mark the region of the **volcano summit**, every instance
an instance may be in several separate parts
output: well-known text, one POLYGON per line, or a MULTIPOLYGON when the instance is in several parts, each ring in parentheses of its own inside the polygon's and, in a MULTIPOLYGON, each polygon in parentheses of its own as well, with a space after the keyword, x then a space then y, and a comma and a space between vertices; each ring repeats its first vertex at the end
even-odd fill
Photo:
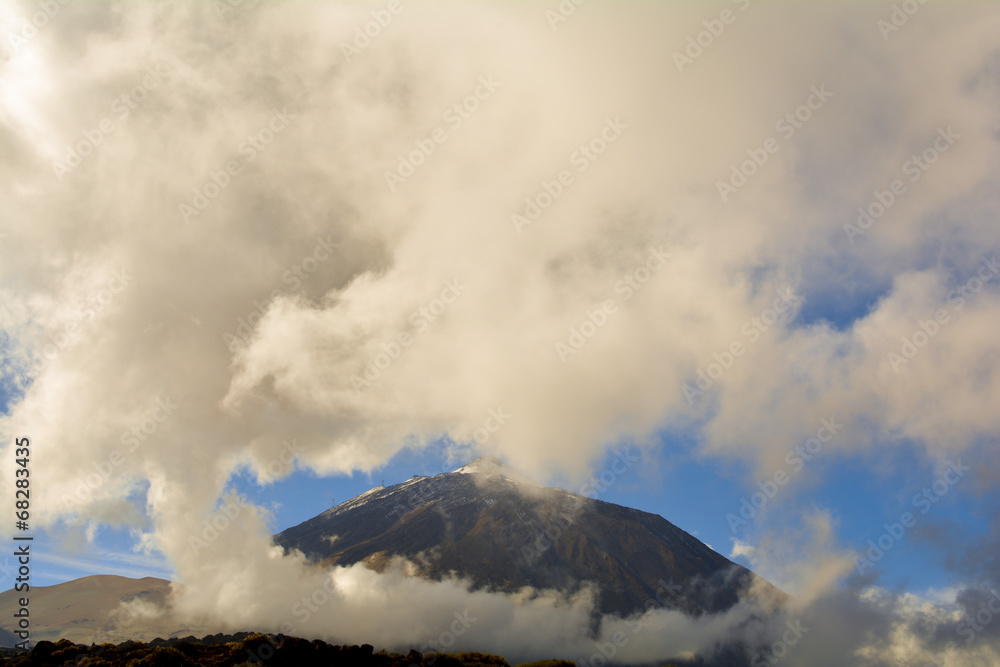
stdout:
POLYGON ((589 585, 597 591, 597 612, 625 617, 655 607, 675 609, 694 615, 724 611, 736 604, 742 592, 757 581, 780 598, 785 596, 747 569, 732 562, 660 516, 559 489, 541 485, 492 457, 482 457, 456 470, 431 477, 416 476, 401 484, 377 487, 276 535, 274 541, 287 550, 300 550, 315 564, 348 566, 360 562, 381 570, 396 556, 412 561, 419 575, 438 580, 453 574, 470 580, 476 588, 513 593, 526 586, 555 590, 570 595, 589 585))

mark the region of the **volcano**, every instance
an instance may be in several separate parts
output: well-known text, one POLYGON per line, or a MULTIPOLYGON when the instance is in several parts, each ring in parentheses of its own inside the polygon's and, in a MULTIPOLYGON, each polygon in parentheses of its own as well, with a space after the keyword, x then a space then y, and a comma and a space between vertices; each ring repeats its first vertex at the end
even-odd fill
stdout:
POLYGON ((360 562, 381 571, 397 556, 412 562, 420 576, 438 580, 455 575, 471 580, 475 588, 513 593, 527 586, 537 589, 555 589, 569 596, 587 585, 597 592, 596 612, 625 617, 654 607, 680 610, 692 616, 729 610, 752 584, 771 590, 777 600, 786 596, 747 569, 731 561, 660 516, 537 483, 493 457, 482 457, 456 470, 429 477, 417 476, 397 485, 376 487, 273 537, 286 551, 299 550, 316 564, 348 566, 360 562))

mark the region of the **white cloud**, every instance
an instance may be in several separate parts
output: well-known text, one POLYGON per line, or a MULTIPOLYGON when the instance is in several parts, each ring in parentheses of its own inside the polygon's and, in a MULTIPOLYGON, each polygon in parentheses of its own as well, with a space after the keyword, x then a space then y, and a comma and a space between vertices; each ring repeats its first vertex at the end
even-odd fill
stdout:
MULTIPOLYGON (((24 396, 0 422, 5 441, 27 432, 37 444, 32 463, 47 476, 32 498, 39 522, 56 522, 67 490, 120 452, 114 478, 77 509, 93 521, 140 527, 205 602, 264 615, 267 594, 251 603, 188 557, 188 539, 209 516, 235 467, 249 462, 262 480, 285 474, 284 442, 302 446, 297 463, 324 472, 375 469, 399 451, 447 434, 466 439, 499 404, 513 416, 486 447, 533 476, 580 475, 622 436, 645 442, 662 425, 698 427, 707 455, 746 460, 767 474, 829 414, 850 426, 837 452, 863 456, 876 443, 915 441, 942 459, 1000 431, 996 283, 972 298, 897 375, 885 356, 940 308, 955 308, 947 299, 1000 244, 994 222, 996 56, 991 46, 1000 14, 983 4, 927 5, 887 42, 875 26, 890 4, 753 5, 681 75, 670 55, 724 4, 588 4, 551 32, 540 6, 487 4, 447 8, 412 4, 348 63, 340 47, 376 6, 289 3, 240 7, 221 20, 208 5, 69 5, 4 65, 0 120, 2 196, 11 215, 4 231, 0 323, 14 342, 3 368, 25 387, 24 366, 46 354, 24 396), (870 311, 842 329, 785 316, 751 342, 742 325, 771 307, 776 289, 792 288, 815 313, 826 288, 859 283, 888 286, 870 311), (853 246, 842 229, 944 125, 962 136, 853 246), (715 186, 821 84, 834 94, 726 203, 715 186), (747 347, 700 401, 689 406, 681 388, 737 340, 747 347), (520 235, 509 218, 567 168, 573 184, 520 235), (565 364, 554 348, 609 298, 618 309, 565 364), (393 193, 384 176, 440 126, 448 137, 393 193), (177 401, 179 409, 129 452, 122 439, 163 395, 177 401), (596 160, 573 163, 573 154, 612 118, 627 126, 596 160), (671 255, 629 299, 616 287, 662 245, 671 255), (402 334, 413 337, 364 392, 351 383, 402 334), (483 76, 501 84, 455 127, 445 114, 476 89, 483 76), (468 289, 438 314, 435 299, 456 279, 468 289), (70 171, 52 168, 71 149, 82 155, 70 171), (115 271, 135 276, 121 290, 112 289, 115 271), (321 261, 316 248, 327 237, 338 245, 321 261), (290 118, 279 132, 272 124, 277 109, 290 118)), ((819 600, 840 572, 831 565, 806 597, 819 600)), ((295 577, 299 567, 262 552, 254 557, 295 577)), ((537 604, 511 616, 517 629, 541 608, 537 604)), ((253 531, 231 547, 264 548, 253 531)), ((572 609, 558 620, 566 637, 574 637, 572 609)))

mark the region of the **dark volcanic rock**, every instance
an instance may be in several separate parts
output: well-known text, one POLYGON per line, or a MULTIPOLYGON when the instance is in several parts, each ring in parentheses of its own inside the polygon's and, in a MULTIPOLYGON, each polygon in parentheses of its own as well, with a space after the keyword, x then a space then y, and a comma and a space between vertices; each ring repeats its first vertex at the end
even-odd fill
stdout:
POLYGON ((308 641, 297 637, 273 636, 254 633, 239 633, 235 635, 214 635, 201 640, 190 638, 165 640, 157 645, 131 641, 116 645, 89 646, 77 645, 64 639, 56 643, 41 641, 29 652, 17 652, 11 656, 0 656, 0 665, 15 667, 91 666, 96 667, 243 667, 249 664, 277 667, 326 667, 330 665, 347 667, 510 667, 503 657, 478 653, 444 654, 422 654, 412 650, 407 656, 382 652, 375 654, 372 645, 333 646, 318 640, 308 641))
POLYGON ((512 592, 524 586, 556 589, 570 594, 589 582, 599 589, 599 612, 628 615, 653 606, 679 609, 692 614, 721 611, 735 605, 742 590, 757 577, 752 572, 732 562, 660 516, 593 499, 556 488, 541 487, 495 459, 484 457, 454 472, 415 478, 395 486, 376 488, 275 536, 276 543, 288 549, 298 549, 316 563, 349 565, 363 561, 379 570, 393 557, 402 556, 417 564, 422 575, 437 580, 453 572, 472 581, 477 587, 512 592))

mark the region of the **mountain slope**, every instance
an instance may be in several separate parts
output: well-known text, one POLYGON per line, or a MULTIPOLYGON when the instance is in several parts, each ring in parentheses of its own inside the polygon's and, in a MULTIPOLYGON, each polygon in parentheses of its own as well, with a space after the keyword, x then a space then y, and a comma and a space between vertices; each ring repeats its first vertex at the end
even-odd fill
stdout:
MULTIPOLYGON (((43 640, 55 641, 62 638, 85 643, 127 639, 150 639, 180 634, 206 633, 207 628, 181 621, 172 615, 168 601, 171 583, 166 580, 150 577, 134 579, 113 575, 94 575, 51 586, 32 586, 30 592, 31 638, 34 643, 43 640)), ((25 594, 11 589, 0 594, 0 628, 10 631, 16 630, 17 622, 13 615, 19 607, 17 600, 25 594)))
POLYGON ((375 488, 275 536, 275 542, 287 549, 299 549, 316 563, 346 565, 363 561, 378 569, 396 555, 414 561, 422 575, 438 580, 452 572, 472 580, 476 587, 513 592, 524 586, 556 589, 570 594, 589 582, 599 589, 598 611, 628 615, 653 606, 679 609, 692 614, 723 611, 736 603, 740 594, 757 576, 732 562, 659 516, 536 484, 495 459, 484 457, 451 473, 414 478, 399 485, 375 488))

